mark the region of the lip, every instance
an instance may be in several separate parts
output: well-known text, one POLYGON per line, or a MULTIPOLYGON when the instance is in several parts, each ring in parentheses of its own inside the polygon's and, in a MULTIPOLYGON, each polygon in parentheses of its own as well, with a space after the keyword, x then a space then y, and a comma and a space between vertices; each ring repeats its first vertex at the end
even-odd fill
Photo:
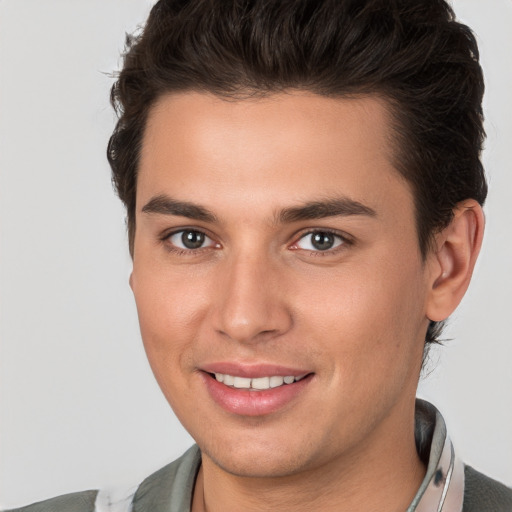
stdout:
POLYGON ((200 374, 208 393, 214 402, 227 412, 240 416, 248 416, 252 417, 268 415, 276 412, 300 398, 310 384, 314 374, 308 371, 273 365, 264 364, 254 365, 241 365, 230 363, 216 363, 202 367, 200 374), (249 378, 255 378, 272 375, 291 376, 299 376, 307 374, 305 378, 291 384, 285 384, 279 387, 259 391, 233 388, 219 382, 209 374, 220 373, 249 378))
POLYGON ((218 362, 201 365, 200 370, 209 373, 219 373, 248 378, 257 378, 274 375, 285 376, 292 376, 297 377, 311 373, 311 370, 302 368, 294 368, 278 365, 264 363, 254 364, 245 364, 230 362, 218 362))

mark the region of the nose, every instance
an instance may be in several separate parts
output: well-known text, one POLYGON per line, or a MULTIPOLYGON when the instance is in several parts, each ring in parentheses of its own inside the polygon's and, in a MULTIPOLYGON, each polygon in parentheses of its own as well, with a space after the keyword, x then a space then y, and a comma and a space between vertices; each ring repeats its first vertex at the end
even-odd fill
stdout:
POLYGON ((282 272, 264 256, 250 255, 245 255, 223 262, 226 266, 219 274, 214 324, 216 331, 232 340, 242 343, 254 343, 275 338, 285 333, 291 328, 293 321, 291 310, 288 306, 282 272))

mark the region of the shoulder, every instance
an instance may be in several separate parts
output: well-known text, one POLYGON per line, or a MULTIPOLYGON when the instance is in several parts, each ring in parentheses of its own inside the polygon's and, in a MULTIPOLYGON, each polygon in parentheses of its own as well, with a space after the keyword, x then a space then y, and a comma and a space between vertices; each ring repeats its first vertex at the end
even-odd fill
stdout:
POLYGON ((98 491, 94 490, 80 492, 64 495, 43 501, 19 508, 9 510, 3 512, 93 512, 95 508, 95 502, 98 491))
POLYGON ((192 495, 195 479, 201 463, 201 452, 195 444, 183 455, 178 459, 157 471, 148 477, 138 486, 132 488, 128 494, 124 491, 115 493, 104 491, 91 490, 64 495, 15 509, 4 510, 0 512, 95 512, 99 510, 114 510, 127 510, 131 508, 134 512, 144 511, 159 512, 167 512, 171 508, 175 510, 188 510, 192 495), (125 508, 120 508, 121 504, 125 508))
POLYGON ((486 510, 497 512, 512 512, 512 489, 495 480, 492 479, 480 473, 469 466, 465 466, 465 484, 463 512, 479 512, 486 510))
POLYGON ((154 473, 147 478, 141 483, 136 492, 133 501, 133 512, 145 511, 150 510, 153 512, 166 512, 170 509, 175 510, 188 510, 191 501, 196 475, 201 463, 201 455, 198 446, 194 445, 182 456, 178 459, 154 473))

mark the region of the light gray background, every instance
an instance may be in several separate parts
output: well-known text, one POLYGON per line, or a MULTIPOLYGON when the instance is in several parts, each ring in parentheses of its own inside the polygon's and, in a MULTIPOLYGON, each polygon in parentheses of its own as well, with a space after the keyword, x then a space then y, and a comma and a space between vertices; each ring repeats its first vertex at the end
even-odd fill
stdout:
MULTIPOLYGON (((105 146, 114 121, 107 97, 112 80, 105 74, 117 68, 125 31, 132 31, 149 13, 150 0, 0 0, 0 370, 1 386, 0 505, 13 506, 69 491, 135 482, 177 456, 192 442, 174 417, 152 377, 140 341, 135 309, 128 283, 130 263, 126 247, 123 209, 111 189, 105 146)), ((486 109, 488 140, 484 157, 490 183, 485 244, 473 283, 448 332, 455 339, 433 357, 438 368, 420 385, 420 394, 434 402, 444 414, 453 439, 463 459, 492 476, 512 485, 512 348, 510 328, 512 313, 512 174, 509 167, 512 138, 512 4, 511 0, 454 0, 455 11, 477 32, 487 79, 486 109)))

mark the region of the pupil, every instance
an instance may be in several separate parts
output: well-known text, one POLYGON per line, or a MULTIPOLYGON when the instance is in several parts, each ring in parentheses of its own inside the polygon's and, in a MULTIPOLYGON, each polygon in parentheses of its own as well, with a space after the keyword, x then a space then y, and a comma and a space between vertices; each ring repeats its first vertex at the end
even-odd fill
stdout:
POLYGON ((312 237, 312 244, 316 249, 321 251, 331 249, 334 243, 334 236, 329 233, 315 233, 312 237))
POLYGON ((199 248, 203 245, 204 241, 204 234, 200 232, 192 231, 187 231, 182 234, 182 241, 183 245, 189 249, 195 249, 199 248))

